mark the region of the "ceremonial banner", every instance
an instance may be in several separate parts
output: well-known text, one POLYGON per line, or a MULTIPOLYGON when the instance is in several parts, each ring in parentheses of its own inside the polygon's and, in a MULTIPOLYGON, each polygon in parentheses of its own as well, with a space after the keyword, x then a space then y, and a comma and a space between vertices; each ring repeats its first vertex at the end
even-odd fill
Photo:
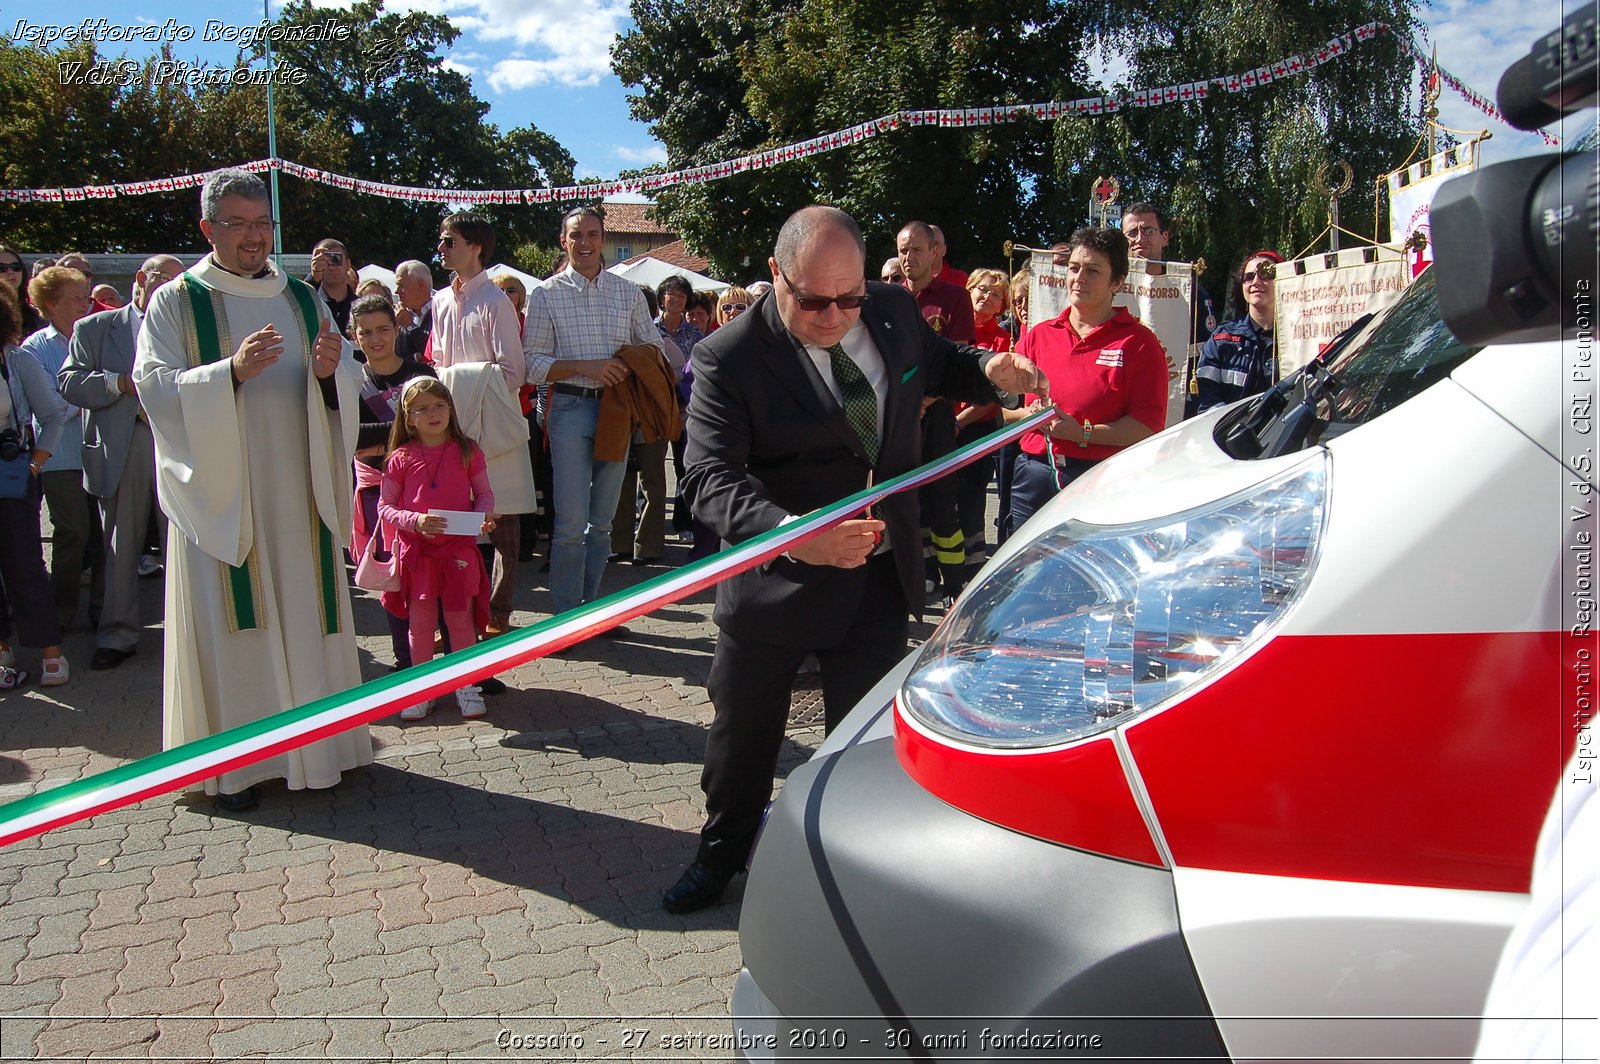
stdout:
MULTIPOLYGON (((1181 422, 1186 394, 1195 281, 1191 264, 1182 262, 1153 263, 1132 257, 1129 276, 1113 301, 1115 306, 1126 307, 1155 334, 1165 350, 1168 366, 1168 427, 1181 422), (1151 267, 1164 271, 1155 276, 1147 272, 1151 267)), ((1054 253, 1036 251, 1032 253, 1029 305, 1030 322, 1048 321, 1068 309, 1067 277, 1064 254, 1061 265, 1056 265, 1054 253)))
POLYGON ((1286 376, 1313 359, 1353 322, 1365 313, 1376 312, 1394 302, 1411 281, 1410 267, 1397 251, 1382 246, 1345 249, 1335 254, 1321 254, 1281 264, 1277 267, 1275 324, 1279 378, 1286 376))
POLYGON ((1428 242, 1422 249, 1407 250, 1413 278, 1433 261, 1430 218, 1431 203, 1445 179, 1473 172, 1477 167, 1477 140, 1451 148, 1385 176, 1390 205, 1390 244, 1401 246, 1419 231, 1428 242))

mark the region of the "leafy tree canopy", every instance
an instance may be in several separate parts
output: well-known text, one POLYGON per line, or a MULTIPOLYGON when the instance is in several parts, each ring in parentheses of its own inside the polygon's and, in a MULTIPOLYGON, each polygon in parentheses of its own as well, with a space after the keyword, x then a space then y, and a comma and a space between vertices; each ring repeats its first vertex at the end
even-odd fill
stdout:
MULTIPOLYGON (((279 78, 273 89, 278 155, 301 163, 374 181, 427 187, 520 188, 573 184, 574 159, 554 138, 531 125, 504 133, 484 120, 489 107, 473 94, 468 78, 443 66, 443 55, 459 34, 445 17, 435 14, 386 12, 380 0, 361 0, 338 18, 361 29, 343 39, 280 41, 272 54, 277 68, 304 74, 279 78)), ((154 75, 155 63, 175 59, 170 50, 130 71, 100 58, 87 43, 53 51, 0 39, 0 84, 15 103, 0 112, 0 180, 8 187, 58 187, 133 181, 192 172, 269 155, 265 85, 194 86, 154 75), (61 76, 63 62, 120 71, 117 78, 77 79, 61 76)), ((442 207, 387 200, 282 176, 280 213, 285 251, 307 251, 322 237, 344 240, 356 261, 392 265, 403 258, 430 256, 442 207)), ((5 239, 16 246, 116 251, 197 247, 197 193, 191 189, 128 200, 89 201, 71 206, 22 204, 7 211, 5 239)), ((507 252, 521 245, 550 243, 559 217, 558 207, 485 207, 507 252)), ((312 26, 327 21, 328 11, 293 0, 276 19, 279 26, 312 26)), ((258 42, 239 54, 237 63, 264 67, 265 45, 258 42)))
POLYGON ((1245 4, 1200 5, 1170 0, 633 0, 635 27, 613 50, 613 68, 632 94, 631 111, 666 144, 671 167, 697 165, 830 132, 896 110, 1022 103, 1097 95, 1085 57, 1101 53, 1122 58, 1127 72, 1115 89, 1183 83, 1254 68, 1319 46, 1337 33, 1380 19, 1392 32, 1313 72, 1235 95, 1214 93, 1205 101, 1043 123, 1031 120, 974 129, 904 128, 849 148, 702 186, 662 193, 661 213, 721 274, 741 278, 759 273, 782 218, 809 201, 836 203, 862 222, 874 262, 889 254, 898 224, 916 217, 943 225, 955 260, 966 266, 1000 264, 1005 239, 1037 244, 1063 238, 1085 217, 1091 184, 1102 173, 1121 180, 1124 203, 1143 198, 1168 206, 1178 222, 1173 254, 1207 259, 1214 282, 1249 248, 1271 246, 1292 254, 1310 241, 1325 224, 1326 198, 1313 190, 1315 173, 1338 159, 1351 163, 1356 182, 1344 206, 1345 224, 1370 225, 1375 180, 1406 157, 1419 131, 1406 106, 1411 67, 1395 40, 1413 30, 1413 0, 1335 0, 1314 6, 1267 0, 1245 4))

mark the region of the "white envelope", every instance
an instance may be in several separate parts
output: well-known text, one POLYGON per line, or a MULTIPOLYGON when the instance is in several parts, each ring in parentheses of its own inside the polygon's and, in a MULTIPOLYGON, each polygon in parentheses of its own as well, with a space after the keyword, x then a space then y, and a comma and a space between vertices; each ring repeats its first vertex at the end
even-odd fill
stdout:
POLYGON ((480 534, 485 516, 484 514, 470 511, 438 510, 429 510, 430 515, 446 518, 446 526, 442 534, 453 535, 467 535, 476 537, 480 534))

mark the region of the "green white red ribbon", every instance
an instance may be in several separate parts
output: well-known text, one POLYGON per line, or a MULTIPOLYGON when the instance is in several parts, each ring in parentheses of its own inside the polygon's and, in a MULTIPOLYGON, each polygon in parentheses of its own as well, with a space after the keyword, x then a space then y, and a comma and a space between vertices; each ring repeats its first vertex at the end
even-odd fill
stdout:
POLYGON ((542 622, 344 692, 0 806, 0 847, 219 775, 396 713, 401 709, 553 653, 766 562, 855 516, 889 495, 918 488, 983 457, 1056 416, 1054 409, 1047 409, 907 473, 864 490, 708 558, 542 622))

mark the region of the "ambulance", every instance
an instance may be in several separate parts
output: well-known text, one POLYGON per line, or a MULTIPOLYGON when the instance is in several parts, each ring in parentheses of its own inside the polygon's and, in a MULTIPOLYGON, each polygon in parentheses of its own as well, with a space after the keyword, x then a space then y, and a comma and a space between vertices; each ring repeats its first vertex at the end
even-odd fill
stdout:
POLYGON ((740 1051, 747 1060, 969 1060, 974 1059, 1349 1060, 1470 1058, 1489 981, 1510 928, 1526 904, 1536 837, 1574 743, 1569 717, 1585 695, 1592 648, 1594 485, 1591 340, 1469 347, 1442 324, 1431 268, 1382 313, 1359 322, 1319 359, 1266 394, 1180 424, 1098 465, 1050 503, 998 552, 933 633, 785 782, 754 851, 739 929, 744 962, 732 1003, 740 1051))

